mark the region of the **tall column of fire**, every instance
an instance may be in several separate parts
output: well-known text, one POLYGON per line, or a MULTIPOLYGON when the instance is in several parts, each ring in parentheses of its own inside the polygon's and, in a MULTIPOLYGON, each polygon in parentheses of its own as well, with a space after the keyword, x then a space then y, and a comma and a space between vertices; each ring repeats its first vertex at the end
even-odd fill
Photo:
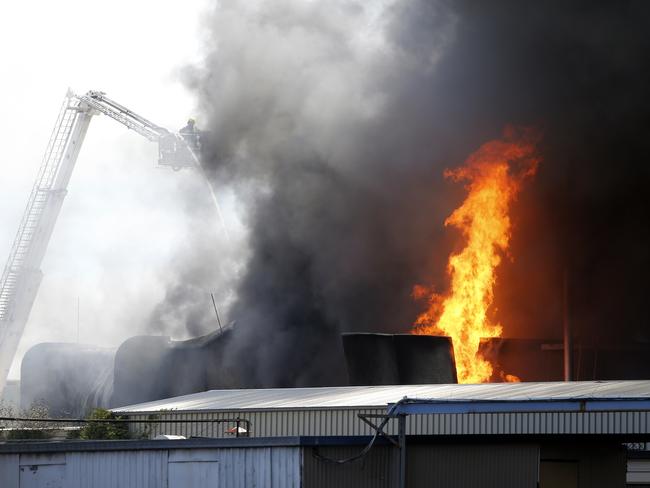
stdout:
MULTIPOLYGON (((496 277, 495 271, 508 248, 511 236, 512 224, 509 215, 510 206, 517 196, 525 179, 535 175, 539 160, 536 154, 535 138, 530 132, 507 129, 503 139, 490 141, 482 146, 470 156, 462 167, 445 171, 445 176, 457 182, 466 182, 467 195, 464 201, 445 221, 445 226, 453 226, 459 229, 465 241, 464 249, 451 254, 448 261, 447 272, 450 278, 450 288, 447 294, 441 295, 422 285, 414 286, 414 296, 419 299, 427 299, 428 309, 417 317, 413 330, 417 334, 446 335, 452 337, 459 383, 476 383, 488 381, 493 373, 493 366, 479 355, 479 345, 482 338, 501 337, 502 325, 490 319, 489 310, 493 300, 496 277)), ((516 377, 506 375, 504 379, 517 381, 516 377)))

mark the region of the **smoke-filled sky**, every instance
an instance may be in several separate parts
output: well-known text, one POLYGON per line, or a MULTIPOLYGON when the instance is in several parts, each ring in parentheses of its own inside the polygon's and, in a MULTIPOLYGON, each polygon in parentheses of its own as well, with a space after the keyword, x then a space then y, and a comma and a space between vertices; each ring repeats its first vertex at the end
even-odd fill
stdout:
POLYGON ((443 179, 443 169, 458 166, 484 142, 499 137, 506 124, 537 128, 541 133, 539 174, 523 191, 515 207, 511 258, 500 267, 493 312, 508 336, 554 338, 560 336, 562 275, 569 276, 572 314, 579 338, 592 341, 626 338, 649 341, 646 306, 649 246, 647 216, 649 96, 649 4, 645 2, 560 2, 404 0, 362 1, 264 0, 197 2, 171 7, 148 2, 111 7, 102 26, 78 22, 81 32, 62 36, 47 24, 59 11, 88 12, 44 4, 43 20, 34 24, 21 6, 1 34, 11 76, 2 92, 4 145, 2 191, 0 251, 7 250, 65 87, 101 89, 140 113, 171 128, 179 127, 193 108, 206 131, 206 162, 215 186, 221 190, 232 240, 225 240, 194 176, 154 169, 155 150, 109 121, 94 121, 43 270, 47 273, 27 332, 31 338, 52 326, 73 340, 77 296, 81 296, 85 340, 108 341, 115 330, 195 334, 209 327, 202 294, 213 288, 236 326, 229 360, 258 385, 301 385, 334 382, 342 372, 338 331, 407 331, 423 305, 411 299, 412 285, 425 284, 446 291, 445 262, 460 237, 442 226, 445 218, 462 201, 463 188, 443 179), (111 35, 112 27, 134 34, 134 39, 111 35), (29 25, 29 34, 15 26, 29 25))
POLYGON ((571 313, 578 337, 583 341, 650 340, 647 327, 648 226, 644 206, 647 196, 648 72, 650 5, 646 2, 395 1, 375 2, 348 1, 320 2, 286 0, 270 2, 220 2, 206 23, 211 32, 204 63, 188 75, 211 124, 210 163, 216 179, 234 186, 247 204, 251 254, 230 317, 238 322, 231 358, 262 385, 300 385, 333 382, 341 372, 338 331, 407 331, 421 306, 410 297, 413 284, 429 284, 445 292, 445 258, 460 244, 454 232, 443 228, 443 220, 462 199, 462 189, 443 179, 443 169, 457 166, 483 143, 498 136, 507 124, 534 128, 542 133, 540 170, 513 210, 514 228, 511 256, 499 270, 493 314, 503 324, 506 336, 560 338, 562 310, 562 275, 568 274, 571 313))

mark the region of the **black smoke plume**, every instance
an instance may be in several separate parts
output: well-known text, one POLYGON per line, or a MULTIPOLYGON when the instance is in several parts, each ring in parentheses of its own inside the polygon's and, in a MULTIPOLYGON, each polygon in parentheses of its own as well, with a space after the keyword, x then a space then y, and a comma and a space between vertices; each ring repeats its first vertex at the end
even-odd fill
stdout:
POLYGON ((251 383, 267 387, 337 383, 343 375, 339 331, 408 331, 421 307, 410 295, 414 284, 430 284, 444 292, 446 258, 459 239, 442 226, 445 217, 461 202, 463 190, 443 180, 443 168, 459 166, 481 144, 499 136, 505 125, 533 126, 542 131, 540 174, 523 192, 515 210, 511 260, 500 267, 494 313, 504 326, 506 335, 525 337, 560 337, 561 331, 563 273, 569 275, 572 316, 581 339, 649 341, 647 304, 648 250, 648 159, 650 88, 650 3, 641 1, 603 2, 442 1, 324 2, 276 0, 252 2, 220 1, 206 22, 209 31, 205 63, 192 71, 190 82, 208 119, 205 163, 215 184, 235 188, 248 214, 250 256, 229 315, 236 323, 229 359, 251 383))

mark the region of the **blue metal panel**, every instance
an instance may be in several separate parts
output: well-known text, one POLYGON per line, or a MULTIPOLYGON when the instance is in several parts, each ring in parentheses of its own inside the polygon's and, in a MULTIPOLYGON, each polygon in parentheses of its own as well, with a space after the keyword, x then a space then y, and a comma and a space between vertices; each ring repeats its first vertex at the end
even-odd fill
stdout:
POLYGON ((0 487, 14 487, 19 485, 19 454, 7 454, 3 455, 0 455, 0 487))
POLYGON ((72 488, 155 488, 167 486, 167 451, 148 450, 144 451, 88 452, 81 452, 67 453, 67 487, 72 488))
POLYGON ((644 399, 621 399, 619 400, 586 400, 502 401, 464 401, 414 400, 401 404, 390 404, 386 411, 394 415, 405 414, 446 414, 507 413, 529 413, 542 412, 546 413, 559 412, 613 412, 636 411, 650 411, 650 400, 644 399))
POLYGON ((182 462, 170 462, 168 465, 168 488, 203 488, 207 487, 214 488, 219 488, 219 463, 215 461, 186 461, 182 462))
POLYGON ((46 465, 20 466, 19 484, 15 486, 22 488, 64 488, 67 486, 65 482, 66 470, 65 464, 60 465, 46 465))
POLYGON ((51 487, 80 488, 171 488, 200 486, 238 488, 262 487, 267 488, 301 488, 301 446, 291 447, 250 447, 185 449, 179 448, 128 450, 92 450, 68 452, 59 452, 52 454, 0 454, 0 488, 25 488, 45 486, 43 482, 54 483, 51 487), (24 468, 24 474, 20 475, 20 468, 24 468))
POLYGON ((65 484, 66 468, 66 455, 62 453, 44 453, 40 454, 24 454, 20 455, 19 481, 16 487, 25 488, 63 488, 67 485, 65 484))

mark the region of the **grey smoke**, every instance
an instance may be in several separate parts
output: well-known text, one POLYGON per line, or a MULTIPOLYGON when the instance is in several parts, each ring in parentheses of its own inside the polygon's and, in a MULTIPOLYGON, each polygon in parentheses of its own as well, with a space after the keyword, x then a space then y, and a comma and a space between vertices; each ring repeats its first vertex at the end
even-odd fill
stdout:
MULTIPOLYGON (((155 335, 162 334, 170 336, 176 340, 180 340, 207 334, 218 328, 219 324, 214 308, 216 304, 222 325, 226 325, 226 312, 234 299, 234 287, 238 280, 247 253, 241 230, 235 221, 221 221, 205 185, 194 185, 186 196, 183 211, 186 217, 185 231, 188 237, 179 248, 163 275, 166 286, 165 296, 151 311, 146 326, 142 332, 155 335)), ((220 187, 221 206, 230 208, 231 193, 220 187)), ((203 177, 197 172, 196 181, 203 177)))
POLYGON ((405 234, 429 234, 431 213, 420 212, 417 199, 403 198, 416 182, 423 193, 425 181, 438 177, 431 169, 432 156, 422 146, 423 131, 417 128, 420 114, 400 112, 400 122, 389 116, 402 87, 401 80, 430 74, 453 32, 453 18, 445 8, 422 5, 437 28, 421 36, 422 49, 408 52, 400 43, 413 40, 399 31, 400 40, 391 39, 394 22, 403 15, 420 16, 421 10, 399 7, 393 3, 333 2, 325 3, 286 1, 246 4, 224 2, 215 10, 211 26, 213 50, 205 61, 209 69, 196 75, 196 87, 211 116, 209 158, 216 181, 237 186, 249 211, 251 257, 229 315, 237 324, 232 355, 259 385, 321 384, 339 381, 343 366, 336 363, 340 349, 338 331, 407 329, 413 306, 403 306, 409 299, 409 281, 418 277, 413 265, 414 248, 425 244, 400 237, 405 234), (405 221, 399 217, 406 212, 414 217, 405 221))
POLYGON ((622 308, 629 334, 648 340, 640 278, 649 272, 647 220, 638 205, 647 201, 647 166, 648 92, 648 3, 638 2, 591 2, 533 3, 513 1, 386 1, 382 2, 281 0, 248 2, 221 1, 207 19, 206 57, 203 65, 187 71, 207 118, 206 163, 215 184, 232 187, 247 212, 249 257, 228 316, 237 322, 227 360, 255 385, 282 386, 337 383, 342 376, 339 331, 407 331, 421 307, 410 296, 413 284, 422 283, 445 289, 444 263, 457 238, 442 228, 443 219, 460 201, 462 189, 443 182, 442 168, 457 166, 482 143, 499 135, 505 124, 541 127, 544 132, 540 175, 524 193, 515 216, 514 262, 504 264, 498 311, 508 333, 523 336, 556 335, 560 318, 560 275, 569 268, 575 317, 583 337, 604 336, 622 308))

